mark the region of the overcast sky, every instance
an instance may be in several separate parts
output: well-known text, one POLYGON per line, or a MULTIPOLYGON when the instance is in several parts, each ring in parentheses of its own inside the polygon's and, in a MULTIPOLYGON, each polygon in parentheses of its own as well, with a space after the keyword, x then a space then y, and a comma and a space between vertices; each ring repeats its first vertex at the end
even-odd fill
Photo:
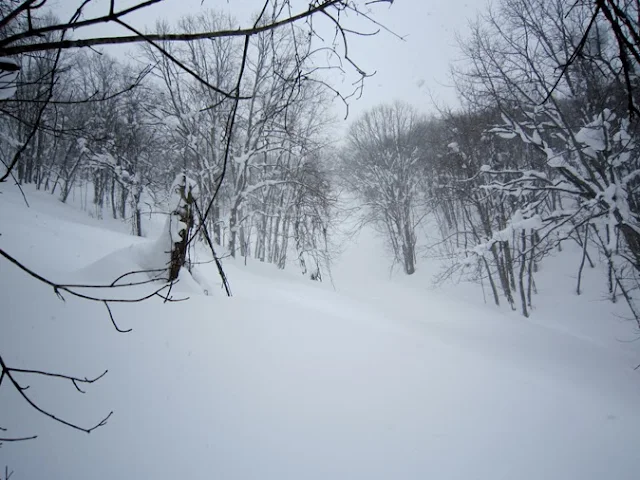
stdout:
MULTIPOLYGON (((426 112, 434 112, 432 98, 441 104, 456 105, 455 93, 449 78, 449 65, 459 57, 456 45, 456 32, 465 36, 468 22, 484 8, 487 0, 395 0, 391 7, 386 3, 375 4, 373 10, 375 19, 397 34, 405 38, 404 42, 385 31, 374 37, 351 37, 350 56, 367 72, 377 72, 375 76, 367 80, 363 96, 360 100, 351 102, 351 119, 364 110, 379 103, 400 99, 410 102, 426 112)), ((138 28, 150 30, 158 18, 175 19, 187 13, 196 13, 203 9, 215 9, 229 12, 244 26, 248 26, 252 14, 260 8, 263 0, 165 0, 159 4, 145 10, 139 15, 128 17, 130 22, 138 28)), ((56 0, 56 13, 63 18, 71 15, 79 0, 56 0)), ((109 1, 94 0, 86 14, 106 13, 109 1)), ((101 35, 119 33, 116 27, 102 27, 91 33, 101 35)), ((117 8, 123 8, 135 2, 131 0, 116 0, 117 8)), ((116 54, 121 57, 125 51, 121 49, 116 54)), ((299 3, 302 10, 306 2, 299 3)), ((342 89, 346 91, 348 85, 342 85, 342 89)))
POLYGON ((473 19, 485 4, 485 0, 396 0, 390 8, 377 9, 376 16, 384 25, 405 38, 405 42, 384 33, 372 38, 354 39, 354 57, 362 59, 362 64, 369 70, 376 70, 376 74, 366 85, 363 99, 354 107, 354 111, 397 98, 410 102, 426 111, 434 111, 431 98, 449 105, 456 104, 456 97, 449 78, 449 65, 459 57, 456 45, 456 32, 465 35, 469 19, 473 19))

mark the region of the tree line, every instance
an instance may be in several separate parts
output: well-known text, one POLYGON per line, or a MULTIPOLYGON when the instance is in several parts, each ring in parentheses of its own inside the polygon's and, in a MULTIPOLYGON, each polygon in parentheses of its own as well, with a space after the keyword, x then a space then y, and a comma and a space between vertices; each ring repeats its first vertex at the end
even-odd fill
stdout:
MULTIPOLYGON (((180 43, 140 44, 134 57, 143 68, 94 51, 49 50, 23 54, 13 93, 0 102, 0 154, 6 166, 19 157, 12 173, 19 184, 30 184, 67 202, 71 195, 80 197, 82 204, 95 216, 107 215, 128 221, 134 234, 144 235, 143 212, 153 214, 157 205, 166 205, 175 176, 183 174, 197 183, 202 199, 217 198, 205 220, 214 242, 225 247, 230 256, 251 256, 283 268, 293 253, 305 273, 321 279, 330 209, 334 199, 322 157, 326 157, 328 112, 325 87, 307 71, 315 48, 303 31, 281 29, 257 33, 246 47, 242 38, 221 37, 180 43), (238 69, 245 69, 238 94, 243 100, 237 103, 232 92, 238 69), (229 135, 229 118, 234 107, 234 130, 229 135)), ((160 22, 155 29, 164 34, 230 30, 234 20, 218 12, 210 11, 193 16, 184 16, 174 25, 160 22)), ((37 20, 43 26, 56 24, 57 19, 47 16, 37 20)), ((51 41, 53 35, 45 34, 38 41, 51 41)), ((203 214, 208 205, 200 205, 203 214)))
MULTIPOLYGON (((398 103, 376 107, 353 123, 341 154, 344 177, 366 207, 363 220, 373 222, 384 233, 396 261, 408 275, 415 271, 418 256, 433 256, 445 261, 441 279, 454 275, 484 283, 497 304, 505 303, 529 316, 536 290, 536 273, 550 254, 560 255, 568 243, 579 245, 581 254, 576 265, 576 294, 582 293, 582 272, 602 259, 606 266, 605 280, 611 301, 625 300, 636 320, 640 322, 640 304, 636 301, 640 270, 640 157, 637 106, 638 62, 619 48, 619 30, 590 3, 570 0, 501 0, 479 16, 459 45, 464 61, 451 71, 462 107, 454 109, 441 108, 438 114, 428 118, 409 105, 398 103), (417 247, 417 236, 421 228, 430 232, 430 240, 417 247)), ((638 5, 624 1, 624 16, 617 19, 629 23, 628 32, 638 32, 638 5)), ((638 47, 629 33, 629 49, 638 47)))
MULTIPOLYGON (((636 224, 635 65, 635 3, 626 2, 616 18, 622 29, 605 14, 617 11, 618 3, 502 0, 477 19, 460 43, 464 61, 452 74, 462 106, 428 118, 411 106, 399 103, 377 107, 354 121, 339 154, 340 176, 331 174, 334 153, 328 128, 327 93, 334 93, 317 74, 315 32, 303 29, 264 29, 258 21, 249 43, 240 35, 206 35, 201 32, 233 32, 234 20, 214 11, 156 24, 152 41, 140 41, 135 58, 142 69, 91 50, 37 49, 37 44, 62 46, 57 18, 20 16, 3 25, 4 42, 16 38, 11 48, 23 50, 17 78, 0 104, 1 159, 19 184, 32 184, 65 200, 76 194, 91 212, 129 220, 133 234, 144 235, 143 215, 168 202, 180 174, 199 187, 194 224, 201 214, 203 225, 196 228, 233 256, 252 257, 284 267, 292 256, 306 274, 321 280, 328 255, 328 234, 340 182, 359 197, 365 209, 363 219, 383 231, 394 260, 408 274, 414 273, 419 256, 431 255, 448 260, 444 277, 455 273, 486 283, 496 304, 504 302, 528 315, 536 289, 535 274, 543 259, 569 239, 583 248, 576 289, 580 294, 583 265, 593 265, 596 253, 606 259, 610 299, 624 298, 632 308, 640 255, 640 234, 636 224), (419 245, 417 230, 426 228, 439 236, 431 245, 419 245), (25 31, 38 33, 31 46, 20 46, 25 31)), ((261 21, 267 26, 278 15, 274 10, 261 21)))

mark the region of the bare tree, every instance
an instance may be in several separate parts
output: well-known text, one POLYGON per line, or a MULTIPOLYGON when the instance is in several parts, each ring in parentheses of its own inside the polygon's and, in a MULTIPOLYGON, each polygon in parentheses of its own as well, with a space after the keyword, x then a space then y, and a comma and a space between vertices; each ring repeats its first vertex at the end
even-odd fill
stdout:
MULTIPOLYGON (((613 301, 620 295, 628 302, 635 318, 639 318, 632 294, 638 287, 638 209, 636 176, 638 169, 637 120, 628 117, 629 111, 625 101, 626 75, 616 43, 616 33, 608 23, 594 16, 589 4, 562 0, 527 2, 519 0, 504 0, 490 9, 471 29, 471 36, 460 45, 470 65, 455 72, 458 87, 470 111, 459 118, 475 119, 477 135, 471 135, 472 129, 453 131, 450 156, 460 157, 472 170, 453 172, 448 187, 451 192, 464 191, 469 201, 458 203, 464 218, 456 222, 457 233, 464 232, 464 248, 457 250, 458 266, 478 268, 485 273, 480 278, 488 278, 498 301, 493 277, 496 273, 504 295, 512 306, 518 292, 523 315, 529 315, 532 307, 531 295, 535 290, 534 274, 540 261, 567 240, 578 242, 583 253, 578 270, 578 284, 590 249, 597 249, 607 261, 609 294, 613 301)), ((450 198, 442 201, 452 211, 450 198)))
POLYGON ((401 263, 406 274, 415 273, 416 249, 416 227, 424 217, 428 201, 423 187, 425 167, 423 143, 424 135, 424 120, 412 106, 397 102, 391 105, 378 106, 366 113, 351 125, 347 138, 347 143, 342 154, 345 172, 350 186, 362 200, 366 210, 364 222, 370 222, 383 230, 396 260, 401 263))

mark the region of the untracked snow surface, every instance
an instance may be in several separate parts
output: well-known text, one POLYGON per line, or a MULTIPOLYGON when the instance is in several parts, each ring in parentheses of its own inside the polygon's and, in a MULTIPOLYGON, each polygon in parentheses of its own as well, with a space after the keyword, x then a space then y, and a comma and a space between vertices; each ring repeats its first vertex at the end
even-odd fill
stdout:
MULTIPOLYGON (((336 289, 260 263, 224 262, 235 296, 225 298, 213 263, 198 266, 198 274, 208 293, 191 279, 184 277, 171 294, 189 301, 165 304, 159 299, 128 305, 112 305, 120 329, 133 328, 131 334, 116 333, 103 305, 69 298, 62 303, 49 288, 0 258, 0 352, 10 367, 47 370, 83 377, 110 371, 81 395, 69 382, 21 377, 34 401, 64 419, 88 427, 114 410, 107 424, 88 435, 61 425, 31 409, 7 384, 0 387, 0 424, 9 436, 39 435, 35 440, 0 447, 0 465, 15 471, 11 479, 230 479, 640 479, 640 371, 632 370, 640 361, 632 325, 616 319, 615 328, 591 328, 594 324, 613 325, 610 319, 600 317, 607 304, 580 298, 558 318, 552 303, 543 304, 530 320, 474 301, 456 290, 430 291, 416 279, 389 279, 384 253, 373 235, 365 231, 346 249, 333 271, 336 289), (581 331, 581 316, 593 310, 581 331)), ((14 189, 4 184, 0 199, 0 247, 53 280, 103 283, 140 266, 141 254, 154 241, 127 236, 125 225, 97 221, 45 194, 27 190, 30 209, 14 189)), ((557 288, 571 292, 574 286, 559 284, 557 288)))

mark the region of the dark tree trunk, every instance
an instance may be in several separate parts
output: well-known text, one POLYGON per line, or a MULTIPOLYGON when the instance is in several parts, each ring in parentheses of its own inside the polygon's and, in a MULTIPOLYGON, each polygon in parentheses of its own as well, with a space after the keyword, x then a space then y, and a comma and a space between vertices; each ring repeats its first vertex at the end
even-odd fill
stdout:
POLYGON ((180 203, 172 215, 172 221, 178 221, 183 223, 186 227, 179 231, 179 240, 175 241, 171 253, 169 276, 169 281, 175 281, 178 277, 180 270, 186 263, 189 237, 194 223, 194 198, 192 194, 191 187, 187 187, 187 180, 184 175, 182 184, 177 187, 181 199, 180 203))

